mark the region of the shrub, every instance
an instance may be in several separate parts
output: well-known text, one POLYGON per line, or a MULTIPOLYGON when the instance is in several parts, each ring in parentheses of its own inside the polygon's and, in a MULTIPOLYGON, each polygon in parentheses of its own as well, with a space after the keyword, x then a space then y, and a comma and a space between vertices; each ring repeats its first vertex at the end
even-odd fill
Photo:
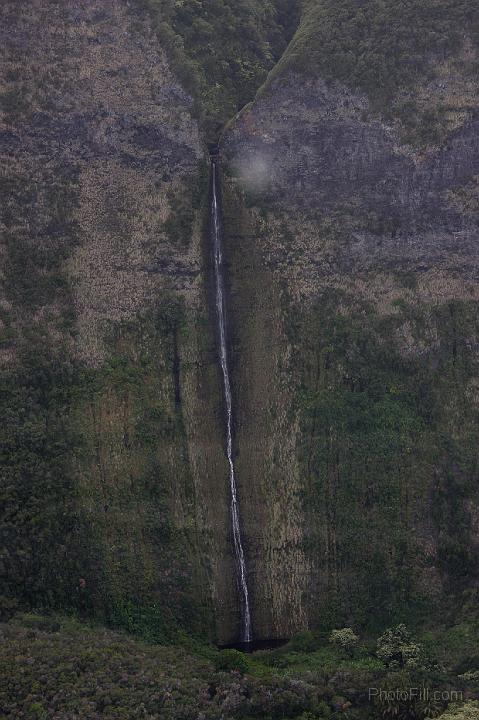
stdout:
POLYGON ((417 643, 412 640, 411 635, 404 624, 399 624, 397 627, 387 629, 377 642, 377 657, 385 663, 389 668, 399 668, 404 667, 411 668, 415 668, 419 666, 422 652, 422 647, 417 643))
POLYGON ((313 652, 317 647, 317 642, 313 634, 309 631, 305 631, 296 635, 290 642, 287 649, 294 651, 299 652, 313 652))
POLYGON ((479 682, 479 670, 470 670, 458 676, 459 678, 460 679, 466 682, 479 682))
POLYGON ((461 705, 457 704, 450 705, 444 713, 440 715, 439 720, 479 720, 479 702, 475 701, 469 701, 461 705))
POLYGON ((339 647, 349 653, 352 653, 357 645, 359 638, 351 628, 344 628, 340 629, 333 629, 329 638, 329 642, 339 647))
POLYGON ((36 720, 48 720, 48 714, 41 703, 36 702, 31 704, 29 710, 32 718, 36 720))
POLYGON ((248 663, 244 654, 234 649, 227 649, 220 652, 215 662, 216 671, 222 671, 226 672, 237 671, 244 673, 248 671, 248 663))

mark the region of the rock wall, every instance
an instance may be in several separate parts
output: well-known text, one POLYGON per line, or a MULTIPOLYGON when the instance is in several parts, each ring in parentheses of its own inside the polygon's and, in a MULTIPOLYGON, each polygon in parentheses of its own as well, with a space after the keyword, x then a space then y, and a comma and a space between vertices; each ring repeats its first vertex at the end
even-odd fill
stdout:
POLYGON ((5 387, 17 383, 23 392, 4 396, 10 419, 4 491, 7 509, 4 521, 6 592, 27 602, 62 605, 101 615, 132 628, 163 633, 178 622, 226 641, 233 639, 238 615, 229 540, 227 469, 223 451, 221 393, 203 269, 208 260, 203 224, 208 202, 208 160, 189 98, 174 77, 146 15, 123 1, 52 3, 40 1, 2 4, 1 145, 5 207, 3 218, 2 361, 5 387), (25 431, 25 415, 31 412, 35 430, 25 431), (23 514, 16 523, 7 520, 24 504, 23 514))
MULTIPOLYGON (((439 145, 406 145, 400 121, 386 122, 365 96, 354 93, 340 83, 284 72, 265 88, 228 129, 223 139, 225 183, 228 190, 226 221, 230 266, 232 315, 236 318, 235 383, 240 418, 238 432, 238 471, 253 584, 268 577, 268 586, 256 611, 261 633, 277 635, 333 622, 389 622, 401 613, 412 618, 448 606, 447 597, 477 586, 478 568, 474 553, 478 539, 473 527, 478 495, 473 435, 477 430, 477 385, 478 217, 473 198, 479 167, 477 110, 463 93, 463 110, 439 145)), ((456 99, 465 81, 456 73, 449 73, 446 86, 449 98, 456 99)), ((432 101, 431 83, 409 92, 432 101)), ((462 56, 472 57, 470 45, 462 56)))
MULTIPOLYGON (((238 482, 255 638, 287 637, 301 629, 341 623, 391 623, 393 619, 457 610, 458 598, 473 596, 477 586, 478 274, 477 252, 479 163, 476 46, 465 34, 439 58, 429 57, 428 72, 400 88, 389 109, 336 81, 323 46, 315 56, 329 79, 298 61, 302 45, 315 41, 314 22, 306 17, 307 33, 298 32, 283 61, 253 101, 229 126, 222 139, 223 199, 238 482), (410 102, 419 115, 409 128, 404 111, 410 102)), ((168 640, 178 626, 226 643, 237 640, 240 620, 231 542, 222 391, 217 362, 208 225, 208 155, 202 135, 214 120, 199 125, 193 102, 183 90, 162 49, 160 11, 148 15, 137 2, 3 2, 0 41, 2 57, 0 138, 2 213, 0 336, 3 465, 0 573, 4 588, 0 609, 16 606, 59 607, 108 620, 153 639, 168 640)), ((193 55, 206 83, 208 55, 201 37, 193 55)), ((279 49, 290 35, 286 20, 276 15, 279 49)), ((266 53, 258 78, 270 67, 272 54, 266 53)), ((368 70, 361 66, 358 81, 367 87, 368 70)), ((398 67, 390 92, 403 81, 398 67)), ((333 3, 325 8, 335 24, 333 3)))

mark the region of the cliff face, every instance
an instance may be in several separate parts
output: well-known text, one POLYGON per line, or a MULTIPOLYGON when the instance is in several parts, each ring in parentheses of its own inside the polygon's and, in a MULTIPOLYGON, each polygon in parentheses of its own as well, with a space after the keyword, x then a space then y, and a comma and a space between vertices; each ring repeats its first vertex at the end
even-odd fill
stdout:
POLYGON ((309 624, 370 619, 387 622, 394 612, 414 614, 446 605, 447 592, 459 593, 477 585, 477 472, 473 436, 477 432, 478 332, 477 181, 479 158, 476 85, 470 78, 477 54, 467 39, 456 60, 435 68, 436 77, 409 89, 409 100, 439 104, 435 92, 448 98, 449 115, 442 117, 443 136, 434 143, 405 143, 406 131, 398 116, 386 121, 366 95, 354 93, 339 82, 286 71, 274 79, 228 129, 223 142, 229 199, 226 212, 232 283, 231 300, 235 322, 236 386, 240 417, 249 417, 238 429, 239 473, 247 534, 253 538, 252 564, 254 577, 268 578, 256 598, 259 608, 272 608, 274 630, 279 636, 309 624), (253 530, 247 523, 262 510, 253 530), (232 216, 243 219, 231 227, 232 216))
MULTIPOLYGON (((0 606, 8 612, 16 605, 77 608, 155 638, 167 638, 178 625, 227 643, 238 638, 239 617, 231 539, 222 393, 217 361, 208 232, 208 154, 204 143, 220 120, 223 82, 231 108, 251 96, 252 78, 263 79, 291 35, 295 3, 242 4, 225 32, 235 36, 254 25, 257 46, 238 47, 226 64, 216 5, 230 18, 236 3, 201 5, 199 29, 191 25, 188 8, 164 2, 51 2, 3 3, 0 149, 2 156, 2 286, 0 291, 2 418, 2 503, 0 572, 5 589, 0 606), (202 119, 178 80, 192 70, 203 96, 202 119), (221 63, 207 93, 210 43, 221 63)), ((359 12, 348 15, 344 48, 320 38, 346 4, 305 2, 303 20, 288 51, 255 100, 232 123, 223 136, 223 196, 237 474, 255 637, 288 637, 297 630, 329 623, 378 621, 448 609, 448 597, 470 596, 477 584, 478 276, 477 250, 479 153, 477 107, 477 51, 473 38, 455 30, 434 55, 415 33, 397 36, 399 62, 387 65, 392 80, 382 95, 367 84, 381 64, 374 53, 350 67, 359 30, 382 38, 389 19, 376 11, 367 23, 359 12), (404 79, 400 71, 411 56, 422 72, 404 79)), ((442 9, 430 30, 434 39, 446 36, 442 9)))
POLYGON ((1 131, 3 214, 2 373, 4 430, 3 479, 2 570, 7 596, 35 605, 75 606, 159 636, 177 623, 229 639, 234 636, 237 612, 230 545, 226 469, 222 444, 221 396, 215 357, 214 330, 209 323, 204 276, 203 221, 208 188, 208 170, 191 102, 173 75, 146 18, 120 1, 102 3, 3 3, 2 8, 2 120, 1 131))

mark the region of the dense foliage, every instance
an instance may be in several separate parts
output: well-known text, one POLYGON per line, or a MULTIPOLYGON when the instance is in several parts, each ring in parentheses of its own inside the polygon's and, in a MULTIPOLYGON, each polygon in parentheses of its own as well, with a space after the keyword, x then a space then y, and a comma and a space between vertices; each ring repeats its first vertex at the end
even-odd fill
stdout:
MULTIPOLYGON (((4 297, 0 314, 0 349, 4 353, 0 372, 0 466, 0 533, 1 541, 0 576, 1 592, 0 613, 9 611, 16 602, 46 606, 77 606, 77 582, 84 559, 84 528, 75 508, 74 479, 68 457, 78 441, 67 420, 78 368, 72 359, 64 339, 71 336, 73 316, 71 291, 62 265, 77 243, 76 225, 72 218, 76 204, 76 174, 59 167, 57 161, 50 167, 42 167, 36 175, 30 166, 21 174, 8 164, 0 185, 5 246, 4 261, 4 297), (16 353, 16 363, 8 363, 9 352, 16 353)), ((9 121, 19 122, 16 116, 9 121)))
MULTIPOLYGON (((175 634, 177 626, 198 628, 197 606, 191 602, 191 558, 185 557, 185 544, 191 549, 191 541, 175 527, 171 512, 172 470, 166 459, 176 453, 181 468, 184 436, 175 383, 176 343, 182 320, 179 305, 165 299, 157 313, 128 328, 121 328, 112 340, 110 359, 99 369, 86 369, 63 352, 56 353, 40 336, 30 333, 15 368, 2 370, 0 411, 5 420, 1 429, 1 456, 2 471, 0 527, 2 539, 0 613, 8 617, 16 607, 67 608, 87 616, 94 615, 149 639, 162 640, 175 634), (135 421, 123 427, 130 457, 123 460, 125 478, 114 474, 116 470, 103 467, 103 446, 107 443, 113 456, 126 451, 101 423, 102 405, 107 397, 114 413, 124 414, 131 406, 135 421), (134 544, 135 532, 146 542, 143 548, 134 544), (150 560, 147 548, 155 547, 154 560, 150 560), (159 398, 165 390, 167 394, 163 403, 159 398), (163 579, 158 592, 158 576, 163 579)), ((183 482, 187 488, 188 476, 185 465, 183 482)))
MULTIPOLYGON (((457 55, 465 37, 476 43, 479 39, 479 12, 477 5, 466 0, 375 0, 358 2, 354 0, 269 0, 263 3, 256 0, 197 0, 190 2, 167 0, 137 0, 140 6, 148 8, 178 75, 187 89, 195 97, 209 140, 214 141, 223 125, 241 108, 252 100, 267 78, 273 79, 286 70, 338 80, 351 88, 368 94, 375 109, 402 120, 407 140, 418 143, 435 142, 441 134, 448 107, 424 107, 409 95, 402 97, 399 92, 426 78, 434 76, 434 67, 452 55, 457 55)), ((477 76, 476 64, 460 62, 460 71, 465 78, 477 76)))
POLYGON ((479 36, 479 11, 476 4, 466 0, 371 0, 365 2, 354 0, 306 0, 300 26, 281 66, 289 66, 307 73, 320 73, 323 77, 337 79, 352 87, 366 92, 382 105, 401 87, 415 81, 428 72, 430 62, 437 62, 459 47, 466 32, 477 40, 479 36))
POLYGON ((377 647, 377 655, 387 666, 392 668, 409 667, 417 667, 420 661, 421 652, 421 648, 417 643, 413 641, 410 633, 404 624, 401 624, 396 627, 387 629, 384 633, 378 640, 377 647))
POLYGON ((304 426, 302 453, 305 474, 311 479, 307 505, 312 514, 314 535, 310 537, 308 550, 321 562, 328 584, 327 599, 319 600, 318 619, 345 623, 352 617, 366 622, 387 623, 392 617, 423 616, 444 583, 453 598, 466 591, 475 573, 469 502, 475 497, 478 472, 473 438, 479 429, 479 417, 470 392, 478 370, 470 339, 479 333, 475 303, 455 303, 427 308, 399 303, 393 315, 380 317, 365 306, 345 314, 339 307, 355 307, 355 301, 329 290, 321 299, 301 332, 297 326, 293 335, 299 343, 297 362, 303 369, 303 384, 300 394, 304 426), (406 327, 412 343, 427 347, 432 334, 441 341, 426 354, 408 353, 401 344, 406 327), (421 584, 421 577, 434 565, 440 576, 430 575, 434 586, 421 584))
MULTIPOLYGON (((353 660, 346 651, 338 650, 323 637, 310 634, 306 648, 304 635, 276 650, 244 655, 231 650, 219 651, 206 645, 189 643, 172 647, 145 644, 119 634, 79 624, 66 618, 25 615, 0 626, 0 673, 0 717, 4 720, 22 717, 32 720, 59 720, 63 718, 127 720, 138 718, 169 720, 254 720, 327 720, 398 717, 413 720, 436 717, 445 709, 448 699, 478 698, 479 684, 456 677, 454 665, 426 675, 421 669, 396 671, 386 668, 376 656, 373 647, 362 646, 353 660), (408 695, 409 688, 428 688, 430 696, 408 695)), ((477 720, 477 704, 473 701, 449 708, 443 720, 477 720)), ((447 651, 447 641, 443 638, 440 644, 447 651)))
POLYGON ((142 0, 143 4, 150 9, 161 38, 174 62, 175 67, 187 88, 195 97, 204 120, 208 136, 211 140, 215 139, 220 128, 242 107, 254 98, 255 93, 264 81, 268 72, 280 58, 297 26, 299 3, 294 0, 268 0, 264 3, 257 0, 195 0, 191 2, 174 2, 170 0, 142 0))
POLYGON ((0 568, 5 608, 9 606, 6 597, 41 606, 76 606, 77 579, 81 573, 85 538, 81 521, 75 511, 75 493, 72 473, 67 458, 77 441, 66 422, 75 369, 64 355, 52 356, 51 349, 31 335, 31 345, 26 348, 17 367, 1 374, 1 449, 2 481, 0 495, 2 511, 0 518, 2 553, 0 568))
MULTIPOLYGON (((199 594, 192 591, 192 539, 173 519, 172 494, 177 491, 175 469, 181 480, 185 517, 192 510, 182 421, 179 348, 185 324, 180 304, 172 293, 159 294, 128 327, 119 323, 113 310, 105 339, 105 362, 85 362, 84 347, 80 348, 72 277, 72 257, 85 238, 78 212, 82 191, 82 159, 75 148, 89 111, 78 85, 79 66, 68 62, 78 41, 72 19, 75 3, 39 3, 33 10, 16 3, 6 3, 4 20, 9 40, 5 43, 6 91, 0 93, 0 108, 5 125, 2 147, 4 169, 0 183, 0 224, 2 228, 2 272, 0 296, 0 581, 0 617, 8 617, 19 607, 46 610, 59 608, 118 625, 149 639, 162 640, 175 634, 179 625, 198 631, 199 594), (32 40, 32 52, 27 61, 24 50, 30 21, 36 30, 48 17, 56 39, 62 35, 62 27, 72 28, 68 44, 52 42, 48 49, 32 40), (49 51, 56 57, 52 73, 49 51), (71 102, 56 102, 68 95, 71 102)), ((201 200, 201 182, 194 177, 189 185, 160 199, 164 207, 169 204, 172 212, 158 228, 150 217, 150 229, 154 244, 162 233, 174 248, 188 246, 201 200)), ((121 219, 122 208, 106 201, 107 222, 100 212, 95 219, 99 235, 108 223, 116 243, 123 233, 133 242, 121 219)), ((135 187, 135 209, 127 212, 140 216, 143 196, 135 187)), ((90 30, 96 34, 98 16, 96 12, 90 30)), ((105 100, 89 92, 93 103, 105 100)), ((108 57, 101 71, 110 72, 108 57)), ((112 249, 110 271, 117 259, 112 249)), ((98 300, 93 290, 88 302, 98 300)), ((208 627, 202 616, 201 629, 208 627)))
POLYGON ((359 638, 353 630, 352 628, 342 628, 333 630, 330 636, 329 640, 332 644, 337 646, 351 653, 353 652, 359 640, 359 638))

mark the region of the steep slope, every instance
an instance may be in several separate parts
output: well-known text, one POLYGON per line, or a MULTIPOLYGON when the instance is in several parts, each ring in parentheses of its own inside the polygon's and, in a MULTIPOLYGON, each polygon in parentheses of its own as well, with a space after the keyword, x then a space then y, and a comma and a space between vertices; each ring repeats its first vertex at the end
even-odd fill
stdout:
POLYGON ((208 172, 191 101, 172 74, 147 20, 118 0, 99 3, 2 3, 2 117, 1 132, 3 216, 2 337, 2 583, 5 608, 19 604, 76 608, 161 637, 178 624, 227 639, 234 637, 237 612, 229 537, 227 470, 222 444, 220 385, 208 315, 203 267, 202 222, 208 184, 208 172))
POLYGON ((479 149, 477 138, 477 10, 470 3, 445 0, 357 3, 352 0, 304 2, 298 29, 297 3, 140 1, 60 2, 2 3, 1 153, 2 231, 1 347, 2 433, 1 606, 8 615, 15 606, 63 607, 106 619, 155 639, 170 637, 179 626, 228 643, 238 637, 239 609, 234 579, 222 399, 212 313, 210 250, 207 243, 208 144, 217 140, 218 128, 262 87, 255 100, 229 126, 223 137, 223 192, 238 482, 255 637, 286 637, 300 629, 344 622, 384 624, 408 614, 416 619, 458 606, 458 598, 474 599, 477 586, 478 507, 477 486, 478 289, 477 252, 479 149))
POLYGON ((478 397, 478 248, 477 177, 479 172, 476 10, 470 3, 334 3, 306 2, 302 21, 290 48, 254 102, 230 126, 223 139, 232 314, 234 318, 235 386, 238 409, 238 471, 251 570, 256 590, 253 609, 267 633, 285 635, 306 625, 347 622, 389 622, 392 616, 418 618, 440 609, 457 611, 459 596, 475 594, 478 582, 477 467, 478 397))

